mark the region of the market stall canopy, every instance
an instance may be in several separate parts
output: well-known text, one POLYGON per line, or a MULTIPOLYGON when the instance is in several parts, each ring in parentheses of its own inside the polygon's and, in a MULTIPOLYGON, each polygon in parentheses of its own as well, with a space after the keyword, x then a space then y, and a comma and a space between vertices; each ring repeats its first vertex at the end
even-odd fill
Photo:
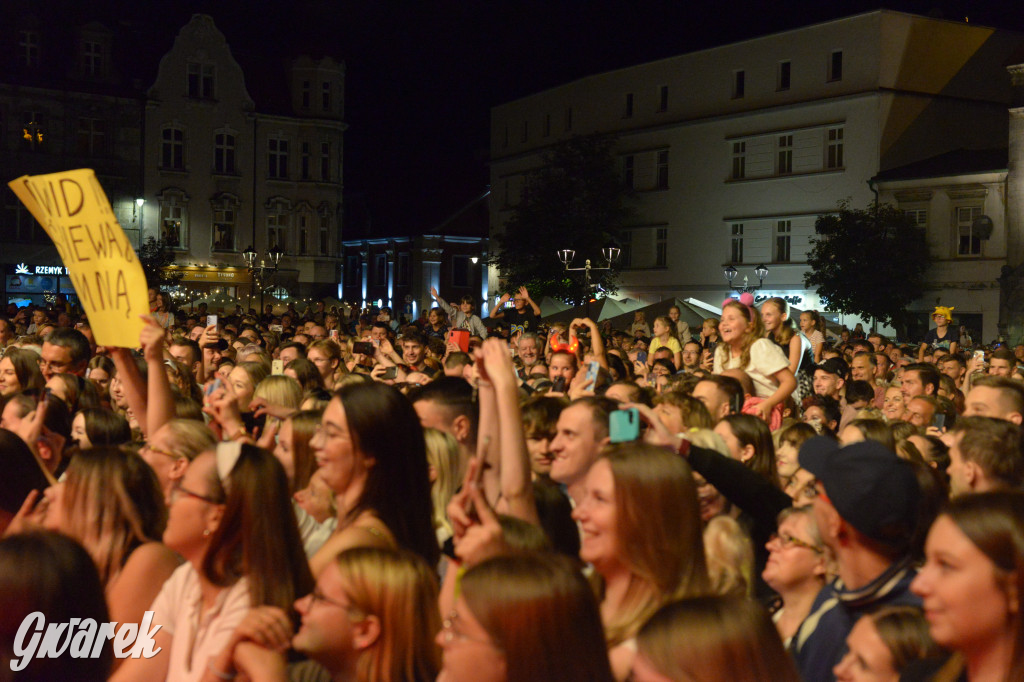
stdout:
POLYGON ((667 316, 670 308, 676 305, 680 310, 680 318, 689 325, 692 334, 698 333, 703 322, 708 317, 717 317, 721 315, 714 315, 701 307, 684 300, 672 298, 638 308, 611 318, 612 328, 626 331, 634 320, 636 310, 644 312, 646 322, 651 325, 657 316, 667 316))

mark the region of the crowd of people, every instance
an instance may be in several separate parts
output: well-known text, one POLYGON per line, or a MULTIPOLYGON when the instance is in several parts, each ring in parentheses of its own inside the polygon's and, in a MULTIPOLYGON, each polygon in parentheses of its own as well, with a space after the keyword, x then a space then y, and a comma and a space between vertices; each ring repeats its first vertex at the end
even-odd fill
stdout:
POLYGON ((326 680, 367 682, 766 681, 1024 680, 1024 437, 1024 346, 986 348, 951 330, 952 308, 936 308, 933 328, 920 343, 900 343, 861 329, 832 333, 816 311, 795 312, 779 297, 755 307, 750 294, 724 300, 721 315, 691 329, 675 307, 649 324, 641 312, 625 330, 584 318, 548 325, 523 287, 483 320, 469 296, 450 304, 431 289, 436 305, 418 321, 396 320, 389 309, 241 310, 208 316, 204 306, 173 311, 155 289, 137 349, 97 347, 88 319, 68 304, 9 310, 0 320, 0 454, 0 680, 326 680), (87 623, 152 623, 154 656, 123 657, 101 639, 88 655, 35 655, 26 646, 26 618, 40 612, 48 623, 68 623, 68 641, 87 623))

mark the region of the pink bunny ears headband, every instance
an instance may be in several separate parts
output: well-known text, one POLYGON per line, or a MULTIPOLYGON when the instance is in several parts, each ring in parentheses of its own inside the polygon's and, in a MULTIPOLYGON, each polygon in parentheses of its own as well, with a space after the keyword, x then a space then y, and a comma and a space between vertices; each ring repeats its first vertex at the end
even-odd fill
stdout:
POLYGON ((722 303, 723 310, 729 303, 737 302, 747 307, 750 314, 750 319, 753 319, 757 312, 754 307, 754 298, 752 294, 748 292, 744 292, 737 298, 730 297, 725 299, 722 303))

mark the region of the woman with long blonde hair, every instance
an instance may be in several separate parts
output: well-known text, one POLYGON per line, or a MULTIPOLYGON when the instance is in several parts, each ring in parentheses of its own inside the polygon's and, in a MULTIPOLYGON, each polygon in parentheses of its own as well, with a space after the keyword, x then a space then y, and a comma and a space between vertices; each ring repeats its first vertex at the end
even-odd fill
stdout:
POLYGON ((81 451, 72 458, 64 481, 46 490, 47 509, 44 525, 72 537, 84 546, 96 564, 106 592, 111 618, 119 622, 140 622, 145 611, 179 563, 175 554, 160 542, 167 520, 167 511, 162 490, 155 473, 141 458, 114 447, 100 447, 81 451))

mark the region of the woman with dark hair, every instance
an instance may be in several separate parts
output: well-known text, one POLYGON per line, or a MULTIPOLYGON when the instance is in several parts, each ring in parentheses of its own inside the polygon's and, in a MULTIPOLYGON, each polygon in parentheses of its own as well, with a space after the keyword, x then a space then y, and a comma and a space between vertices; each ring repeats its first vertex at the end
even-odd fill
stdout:
POLYGON ((311 361, 306 358, 297 358, 289 362, 285 367, 285 375, 294 378, 300 383, 304 395, 309 395, 313 390, 324 390, 324 382, 316 366, 311 361))
POLYGON ((740 461, 777 487, 779 483, 774 445, 769 427, 765 421, 749 414, 733 414, 725 417, 715 426, 714 431, 723 437, 733 458, 740 461))
POLYGON ((208 674, 225 679, 222 671, 209 669, 213 658, 224 649, 237 625, 254 606, 275 606, 288 612, 296 598, 311 591, 313 585, 290 502, 285 472, 273 455, 252 445, 222 442, 215 451, 207 451, 194 458, 173 489, 167 526, 163 537, 165 544, 187 561, 166 582, 150 608, 154 613, 153 624, 162 626, 153 638, 161 652, 151 658, 127 659, 115 675, 114 681, 135 680, 142 682, 163 679, 192 682, 208 674))
POLYGON ((0 396, 6 399, 20 391, 31 389, 41 390, 45 385, 45 381, 39 366, 39 356, 32 351, 15 348, 8 348, 0 362, 0 396))
POLYGON ((432 523, 430 488, 423 430, 412 404, 396 389, 380 382, 344 385, 335 395, 324 412, 320 428, 311 441, 324 480, 336 494, 338 503, 338 530, 310 560, 313 575, 318 575, 332 558, 345 549, 357 546, 402 547, 416 552, 432 566, 437 564, 439 551, 432 523))
POLYGON ((105 409, 92 408, 79 411, 72 420, 71 427, 71 435, 81 450, 102 446, 115 446, 129 443, 132 439, 131 430, 126 419, 118 414, 105 409))
POLYGON ((109 358, 103 355, 95 355, 90 360, 88 364, 87 375, 87 379, 96 386, 100 398, 104 403, 109 404, 110 398, 109 388, 111 379, 115 376, 116 371, 113 361, 109 358))
POLYGON ((176 555, 160 542, 168 518, 163 494, 154 471, 140 458, 113 447, 97 447, 77 453, 72 459, 63 482, 46 489, 45 497, 47 502, 45 526, 64 533, 81 543, 93 558, 105 588, 112 619, 121 622, 139 622, 164 582, 180 564, 176 555))
POLYGON ((26 617, 35 612, 41 612, 47 623, 61 624, 90 619, 97 624, 110 622, 101 582, 95 564, 86 551, 73 540, 61 534, 49 532, 34 532, 14 535, 0 540, 0 679, 17 679, 21 682, 50 682, 56 680, 74 680, 78 682, 101 682, 107 679, 113 660, 113 649, 110 643, 95 650, 96 657, 74 658, 67 654, 52 658, 31 657, 26 668, 8 678, 15 655, 14 649, 15 639, 26 617))
POLYGON ((732 682, 799 682, 800 678, 792 660, 786 653, 776 632, 763 608, 755 602, 745 598, 721 596, 706 596, 677 601, 663 607, 643 626, 637 638, 638 651, 633 669, 633 679, 637 682, 719 682, 725 680, 732 682))
POLYGON ((451 682, 609 682, 613 679, 604 647, 599 610, 587 583, 569 559, 557 555, 532 553, 501 556, 481 562, 466 572, 460 583, 461 592, 436 639, 444 651, 444 667, 439 678, 451 682))
POLYGON ((912 591, 921 597, 931 636, 938 645, 955 653, 932 680, 994 680, 1009 682, 1024 679, 1024 617, 1020 602, 1024 589, 1024 494, 1017 492, 991 492, 956 497, 932 525, 926 543, 926 561, 911 585, 912 591))

